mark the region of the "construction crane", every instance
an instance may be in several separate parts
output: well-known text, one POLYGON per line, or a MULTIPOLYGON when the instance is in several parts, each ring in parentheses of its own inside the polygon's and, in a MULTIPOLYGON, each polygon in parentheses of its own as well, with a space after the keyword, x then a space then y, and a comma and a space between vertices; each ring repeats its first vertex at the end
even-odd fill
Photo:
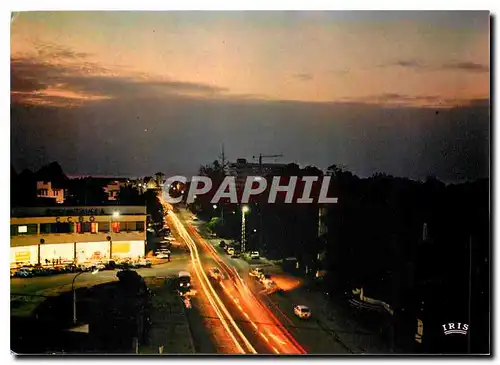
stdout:
MULTIPOLYGON (((263 158, 276 158, 283 157, 283 154, 267 155, 263 155, 261 152, 259 155, 259 171, 262 175, 262 162, 263 158)), ((252 157, 255 158, 255 156, 252 157)))

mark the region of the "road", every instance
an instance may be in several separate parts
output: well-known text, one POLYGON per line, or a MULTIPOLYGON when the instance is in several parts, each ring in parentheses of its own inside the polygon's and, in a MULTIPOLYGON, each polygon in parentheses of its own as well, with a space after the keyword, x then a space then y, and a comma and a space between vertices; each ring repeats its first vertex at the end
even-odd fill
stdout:
POLYGON ((214 309, 224 331, 224 336, 232 341, 234 353, 261 354, 305 354, 306 352, 285 327, 276 317, 250 289, 240 275, 238 271, 224 261, 216 250, 205 240, 200 236, 190 223, 187 212, 175 213, 170 211, 168 215, 169 225, 174 228, 190 248, 194 268, 203 293, 214 309), (209 279, 206 274, 211 267, 218 267, 224 275, 224 280, 217 282, 209 279))
POLYGON ((259 336, 271 349, 271 353, 282 354, 345 354, 359 352, 364 352, 362 348, 352 346, 352 343, 348 344, 339 336, 339 332, 346 332, 341 326, 331 326, 323 314, 323 310, 317 302, 310 300, 310 293, 303 289, 301 280, 282 272, 281 268, 273 266, 264 267, 271 274, 278 287, 282 289, 281 293, 267 291, 262 284, 247 274, 253 266, 266 266, 259 260, 254 260, 252 264, 242 259, 233 259, 217 246, 220 240, 210 239, 204 239, 199 233, 197 227, 203 223, 190 221, 188 212, 180 211, 178 215, 200 246, 211 252, 212 259, 231 279, 228 284, 224 281, 226 297, 234 295, 233 299, 246 304, 240 311, 240 317, 236 312, 235 319, 244 323, 248 312, 253 315, 253 322, 258 326, 259 336), (293 304, 304 304, 310 307, 314 316, 309 320, 302 320, 293 314, 293 304))

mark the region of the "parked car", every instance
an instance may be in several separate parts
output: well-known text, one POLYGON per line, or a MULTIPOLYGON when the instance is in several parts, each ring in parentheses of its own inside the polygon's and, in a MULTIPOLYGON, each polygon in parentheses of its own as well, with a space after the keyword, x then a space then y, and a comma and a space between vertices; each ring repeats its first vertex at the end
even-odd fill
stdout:
POLYGON ((30 268, 22 267, 16 272, 16 276, 19 277, 24 277, 22 278, 31 277, 33 276, 33 273, 31 269, 30 268))
POLYGON ((171 254, 166 252, 160 251, 156 253, 155 254, 156 258, 161 259, 168 259, 170 255, 171 254))
POLYGON ((218 268, 214 267, 209 270, 209 276, 216 280, 221 280, 222 278, 222 274, 218 268))
POLYGON ((249 275, 257 278, 261 278, 260 277, 263 273, 263 272, 262 268, 256 267, 257 268, 253 268, 250 272, 249 275))
POLYGON ((303 305, 295 305, 294 308, 294 314, 300 318, 303 319, 307 319, 311 317, 311 312, 307 306, 303 305))
POLYGON ((115 261, 113 260, 109 260, 111 261, 108 261, 106 265, 104 270, 115 270, 117 267, 117 265, 115 261))
POLYGON ((252 251, 250 254, 250 258, 253 259, 259 259, 260 257, 259 252, 257 251, 252 251))
POLYGON ((101 262, 97 262, 94 266, 97 270, 104 270, 106 267, 106 265, 101 262))
POLYGON ((264 285, 266 289, 273 289, 277 287, 276 283, 273 280, 269 279, 264 282, 264 285))
POLYGON ((272 281, 271 276, 270 274, 266 273, 263 274, 259 277, 259 281, 264 285, 265 285, 270 281, 272 281))

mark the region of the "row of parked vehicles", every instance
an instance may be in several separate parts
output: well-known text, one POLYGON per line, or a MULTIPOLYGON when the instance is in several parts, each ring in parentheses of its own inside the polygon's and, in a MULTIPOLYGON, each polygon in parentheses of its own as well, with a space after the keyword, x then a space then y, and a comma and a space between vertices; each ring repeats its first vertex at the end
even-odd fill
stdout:
POLYGON ((56 265, 51 266, 49 265, 23 265, 23 266, 11 269, 11 277, 19 277, 24 278, 42 276, 49 276, 59 274, 80 272, 84 271, 103 270, 128 269, 129 268, 148 268, 152 266, 152 261, 149 259, 141 259, 137 260, 125 260, 117 261, 111 260, 104 262, 103 261, 97 262, 90 262, 74 264, 56 265))
MULTIPOLYGON (((255 267, 250 271, 249 275, 255 278, 260 282, 268 289, 276 289, 276 284, 272 279, 270 274, 263 271, 263 269, 259 267, 255 267)), ((307 306, 298 304, 300 305, 294 305, 293 308, 294 314, 301 319, 309 319, 311 316, 311 311, 307 306)))

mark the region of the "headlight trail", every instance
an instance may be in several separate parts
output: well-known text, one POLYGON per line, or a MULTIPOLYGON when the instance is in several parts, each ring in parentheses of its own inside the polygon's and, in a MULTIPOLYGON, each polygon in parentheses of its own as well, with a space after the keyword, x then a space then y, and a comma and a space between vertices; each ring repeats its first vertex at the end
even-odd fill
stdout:
POLYGON ((179 219, 174 212, 170 211, 169 214, 177 230, 188 246, 193 264, 198 278, 206 295, 221 321, 221 322, 241 354, 246 352, 235 337, 235 335, 228 325, 230 324, 250 353, 256 354, 257 352, 242 332, 213 288, 206 274, 203 269, 196 244, 192 239, 179 219))
POLYGON ((221 269, 231 281, 242 299, 244 303, 244 307, 236 297, 230 293, 229 289, 221 281, 221 287, 230 299, 234 302, 236 306, 248 320, 254 328, 256 332, 276 354, 307 354, 305 350, 276 317, 250 290, 244 282, 237 271, 222 260, 216 250, 204 239, 199 234, 190 224, 188 227, 194 237, 200 242, 211 255, 221 269), (248 314, 250 313, 254 319, 260 319, 257 321, 253 321, 248 314), (269 323, 259 327, 256 323, 269 323))

